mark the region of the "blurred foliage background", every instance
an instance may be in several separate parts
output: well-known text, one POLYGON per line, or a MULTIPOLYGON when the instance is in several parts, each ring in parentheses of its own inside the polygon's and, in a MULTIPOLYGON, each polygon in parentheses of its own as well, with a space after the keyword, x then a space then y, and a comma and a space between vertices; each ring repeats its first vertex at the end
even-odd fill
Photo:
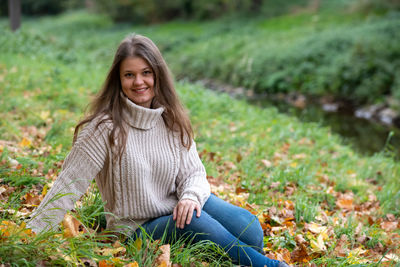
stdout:
MULTIPOLYGON (((84 32, 85 26, 94 28, 106 26, 117 29, 124 28, 147 35, 153 39, 161 49, 177 78, 195 80, 209 79, 238 87, 242 87, 263 94, 283 94, 298 93, 308 96, 325 97, 339 101, 344 101, 352 106, 383 104, 385 108, 400 112, 400 30, 400 0, 294 0, 290 1, 272 0, 205 0, 201 1, 187 0, 62 0, 58 1, 42 0, 22 0, 22 12, 27 24, 31 23, 30 17, 56 14, 85 9, 86 14, 93 13, 97 15, 96 23, 92 23, 93 18, 88 15, 88 24, 71 29, 61 24, 59 30, 64 32, 66 40, 60 43, 59 50, 54 53, 68 61, 77 61, 77 45, 72 31, 84 32)), ((22 29, 19 38, 2 38, 2 52, 39 50, 28 43, 44 42, 52 36, 45 36, 22 29)), ((0 15, 4 17, 7 13, 7 1, 1 1, 0 6, 0 15)), ((100 42, 95 44, 88 41, 84 46, 101 46, 100 42)), ((3 31, 4 36, 12 33, 3 31)))
MULTIPOLYGON (((163 22, 178 19, 196 20, 213 19, 223 16, 235 14, 249 15, 276 16, 281 15, 308 5, 318 9, 321 6, 327 6, 348 5, 351 9, 361 11, 366 13, 375 12, 384 13, 390 10, 400 10, 400 1, 398 0, 297 0, 286 1, 274 0, 205 0, 201 1, 189 0, 117 0, 113 1, 101 0, 60 0, 56 1, 48 0, 21 0, 22 12, 25 15, 54 15, 68 10, 86 8, 109 15, 115 21, 148 23, 163 22)), ((7 16, 7 11, 8 1, 0 1, 0 16, 7 16)))

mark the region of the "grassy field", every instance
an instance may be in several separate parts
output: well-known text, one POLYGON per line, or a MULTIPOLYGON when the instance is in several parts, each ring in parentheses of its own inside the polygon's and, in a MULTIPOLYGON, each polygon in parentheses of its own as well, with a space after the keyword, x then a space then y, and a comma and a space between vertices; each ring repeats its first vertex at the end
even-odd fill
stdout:
MULTIPOLYGON (((301 123, 294 118, 280 114, 273 108, 261 109, 210 91, 197 84, 178 82, 177 88, 189 111, 195 129, 199 152, 206 167, 213 191, 226 200, 246 208, 258 215, 265 233, 264 242, 267 255, 295 264, 337 266, 356 265, 360 266, 398 265, 400 250, 400 186, 398 182, 400 175, 400 164, 391 157, 389 149, 371 157, 360 156, 349 147, 342 145, 340 138, 316 124, 301 123)), ((124 245, 97 231, 102 219, 102 205, 97 189, 92 187, 78 204, 72 215, 81 220, 71 226, 66 218, 60 231, 36 236, 24 227, 24 221, 41 200, 60 170, 64 158, 70 149, 73 127, 82 116, 85 106, 101 85, 117 44, 127 33, 136 32, 148 35, 160 45, 173 69, 177 71, 182 57, 193 57, 193 52, 183 49, 179 55, 176 48, 211 38, 216 38, 226 27, 223 23, 211 22, 201 24, 177 22, 149 27, 122 25, 114 25, 103 17, 81 13, 72 13, 56 17, 24 21, 22 30, 12 35, 6 28, 6 21, 0 22, 0 164, 0 262, 17 265, 56 264, 73 266, 79 263, 122 266, 127 263, 148 266, 155 264, 162 243, 149 240, 124 245)), ((187 266, 192 262, 198 265, 208 261, 211 266, 230 266, 224 255, 211 244, 183 246, 182 242, 171 247, 171 262, 187 266)), ((261 28, 284 28, 287 23, 276 20, 269 22, 254 22, 261 28)), ((227 54, 225 59, 235 62, 234 54, 227 54)), ((217 47, 209 47, 210 53, 220 53, 217 47)), ((193 63, 203 64, 201 60, 194 58, 193 63)))

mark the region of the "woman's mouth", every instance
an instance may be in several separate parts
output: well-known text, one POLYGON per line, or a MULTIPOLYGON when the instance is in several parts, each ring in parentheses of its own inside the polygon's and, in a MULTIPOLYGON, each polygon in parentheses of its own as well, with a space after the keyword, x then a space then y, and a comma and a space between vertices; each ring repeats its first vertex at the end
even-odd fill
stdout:
POLYGON ((148 88, 147 86, 146 88, 142 88, 132 89, 133 91, 137 93, 141 93, 145 92, 148 88))

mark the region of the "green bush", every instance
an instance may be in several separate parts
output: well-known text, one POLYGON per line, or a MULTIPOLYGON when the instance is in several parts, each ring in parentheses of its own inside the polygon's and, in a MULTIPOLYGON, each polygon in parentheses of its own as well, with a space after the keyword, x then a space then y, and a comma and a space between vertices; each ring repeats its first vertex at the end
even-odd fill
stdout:
POLYGON ((356 104, 362 104, 376 101, 390 95, 398 96, 399 88, 398 74, 400 67, 400 30, 400 13, 393 13, 381 18, 373 18, 359 22, 327 27, 321 22, 319 28, 307 30, 307 25, 300 27, 293 23, 297 35, 291 36, 293 30, 279 30, 280 24, 271 22, 272 27, 260 27, 261 23, 247 23, 243 21, 244 26, 178 48, 168 55, 169 62, 180 77, 185 76, 195 79, 201 79, 205 77, 215 79, 238 86, 242 86, 253 89, 258 92, 277 93, 287 93, 293 91, 298 91, 308 95, 332 95, 338 98, 344 98, 352 101, 356 104))

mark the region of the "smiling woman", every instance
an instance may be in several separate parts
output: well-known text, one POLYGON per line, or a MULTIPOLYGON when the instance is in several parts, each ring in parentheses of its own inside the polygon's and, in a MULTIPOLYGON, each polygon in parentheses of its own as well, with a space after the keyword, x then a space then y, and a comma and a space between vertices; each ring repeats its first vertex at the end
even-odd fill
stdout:
POLYGON ((123 40, 119 46, 103 87, 91 105, 90 115, 76 125, 73 147, 64 162, 63 169, 54 184, 33 215, 27 226, 38 232, 54 228, 62 219, 66 211, 74 208, 74 203, 87 189, 94 177, 107 211, 107 229, 127 234, 126 243, 145 234, 151 234, 153 239, 160 239, 164 237, 167 242, 174 242, 176 237, 197 242, 205 240, 211 241, 227 252, 234 262, 241 265, 266 267, 287 266, 285 263, 267 258, 263 254, 263 233, 258 218, 245 209, 230 204, 211 194, 204 167, 197 152, 189 119, 177 95, 167 66, 158 49, 150 39, 139 35, 132 35, 123 40))
POLYGON ((133 102, 138 105, 148 108, 150 108, 150 106, 154 96, 155 96, 153 87, 154 85, 154 78, 153 71, 146 61, 139 57, 128 57, 121 62, 120 69, 120 77, 122 90, 126 97, 133 102))

